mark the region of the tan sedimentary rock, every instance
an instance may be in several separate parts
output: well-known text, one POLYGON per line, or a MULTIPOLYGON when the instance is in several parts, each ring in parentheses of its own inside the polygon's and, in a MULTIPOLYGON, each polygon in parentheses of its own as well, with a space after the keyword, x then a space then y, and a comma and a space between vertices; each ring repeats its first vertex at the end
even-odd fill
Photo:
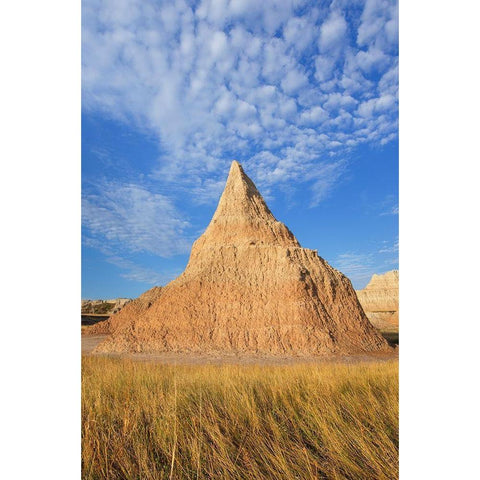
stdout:
POLYGON ((118 312, 127 304, 132 300, 128 298, 116 298, 118 299, 114 299, 115 304, 114 305, 113 313, 117 313, 118 312))
POLYGON ((149 308, 138 313, 123 308, 113 326, 114 315, 111 320, 112 335, 96 348, 96 352, 163 352, 167 351, 207 353, 239 353, 313 355, 389 350, 388 344, 370 323, 362 310, 350 281, 341 273, 334 269, 313 250, 302 248, 297 240, 284 224, 276 220, 253 183, 246 175, 239 163, 233 161, 224 191, 209 226, 193 245, 188 265, 182 274, 163 288, 159 296, 149 308))
POLYGON ((159 297, 163 287, 153 287, 153 288, 145 292, 138 298, 125 304, 119 311, 106 320, 89 327, 85 333, 93 335, 112 333, 117 327, 125 322, 129 322, 131 318, 136 318, 149 309, 155 300, 159 297))
POLYGON ((358 298, 367 316, 373 325, 382 330, 389 330, 398 331, 399 323, 399 274, 398 270, 393 270, 380 275, 374 274, 365 289, 357 291, 358 298))

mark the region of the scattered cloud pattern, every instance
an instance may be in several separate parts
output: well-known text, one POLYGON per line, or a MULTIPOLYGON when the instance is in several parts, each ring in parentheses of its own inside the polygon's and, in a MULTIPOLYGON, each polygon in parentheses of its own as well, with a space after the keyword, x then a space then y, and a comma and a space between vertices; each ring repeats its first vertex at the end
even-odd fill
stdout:
POLYGON ((158 193, 153 193, 144 186, 135 184, 125 184, 103 181, 84 191, 82 210, 82 222, 87 232, 92 246, 99 246, 103 238, 111 249, 150 253, 165 257, 187 252, 190 244, 185 237, 184 233, 189 224, 175 207, 170 199, 158 193))
POLYGON ((301 0, 218 0, 159 2, 144 0, 84 0, 83 7, 83 105, 85 110, 97 110, 156 134, 162 152, 155 175, 163 181, 182 179, 205 193, 223 175, 233 157, 244 162, 263 188, 283 182, 311 182, 313 205, 321 201, 341 175, 344 164, 338 160, 344 151, 363 143, 386 143, 397 136, 398 70, 398 2, 387 0, 308 2, 301 0))

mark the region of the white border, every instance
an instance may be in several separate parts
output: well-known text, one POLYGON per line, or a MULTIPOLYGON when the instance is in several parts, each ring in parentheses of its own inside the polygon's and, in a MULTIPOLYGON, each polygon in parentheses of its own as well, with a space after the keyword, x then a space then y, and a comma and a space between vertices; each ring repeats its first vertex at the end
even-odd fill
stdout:
MULTIPOLYGON (((78 330, 78 313, 80 298, 80 2, 28 1, 3 3, 0 14, 2 63, 1 113, 2 123, 1 162, 2 249, 2 392, 1 401, 3 450, 2 477, 68 479, 80 474, 80 344, 78 330)), ((478 404, 478 369, 479 316, 476 306, 479 282, 478 147, 479 112, 478 33, 479 8, 475 2, 412 2, 400 0, 400 270, 401 296, 401 479, 435 479, 472 478, 479 473, 476 464, 479 425, 478 404)))
POLYGON ((2 67, 1 106, 2 129, 0 190, 2 211, 1 257, 2 283, 1 413, 2 457, 1 478, 47 478, 52 479, 80 478, 80 348, 79 325, 80 285, 80 2, 50 1, 2 2, 0 14, 0 37, 2 67))
POLYGON ((475 2, 413 2, 401 0, 400 5, 400 337, 400 479, 462 479, 479 478, 477 465, 479 420, 478 410, 479 316, 474 304, 478 293, 479 204, 477 182, 479 112, 478 33, 479 9, 475 2))

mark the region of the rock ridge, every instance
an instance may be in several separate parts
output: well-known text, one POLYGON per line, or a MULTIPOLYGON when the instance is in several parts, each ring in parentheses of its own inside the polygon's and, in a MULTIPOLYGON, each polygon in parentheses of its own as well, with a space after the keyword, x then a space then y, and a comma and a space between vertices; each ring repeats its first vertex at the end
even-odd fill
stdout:
POLYGON ((373 325, 382 330, 387 331, 398 331, 399 325, 399 274, 398 270, 394 270, 381 274, 374 274, 366 287, 362 290, 357 291, 358 298, 367 316, 373 325))

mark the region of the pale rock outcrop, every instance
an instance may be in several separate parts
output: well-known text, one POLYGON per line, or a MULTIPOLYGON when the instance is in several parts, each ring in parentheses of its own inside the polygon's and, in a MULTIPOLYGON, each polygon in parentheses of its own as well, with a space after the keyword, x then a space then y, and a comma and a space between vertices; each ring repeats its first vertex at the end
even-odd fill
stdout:
POLYGON ((276 220, 253 183, 247 176, 238 162, 233 161, 224 191, 209 226, 193 245, 188 265, 182 274, 163 288, 148 308, 129 309, 135 302, 130 303, 118 314, 111 317, 109 329, 111 335, 97 347, 96 352, 166 352, 231 353, 301 355, 316 355, 378 351, 388 351, 390 347, 365 316, 350 281, 341 273, 333 268, 313 250, 302 248, 297 240, 284 224, 276 220))
POLYGON ((398 331, 399 325, 399 274, 398 270, 393 270, 380 275, 374 274, 365 289, 357 291, 358 298, 367 316, 373 325, 378 328, 385 331, 398 331))
POLYGON ((116 313, 120 311, 131 299, 127 298, 115 298, 117 299, 101 300, 81 300, 81 311, 82 315, 94 314, 100 314, 104 315, 116 313))

